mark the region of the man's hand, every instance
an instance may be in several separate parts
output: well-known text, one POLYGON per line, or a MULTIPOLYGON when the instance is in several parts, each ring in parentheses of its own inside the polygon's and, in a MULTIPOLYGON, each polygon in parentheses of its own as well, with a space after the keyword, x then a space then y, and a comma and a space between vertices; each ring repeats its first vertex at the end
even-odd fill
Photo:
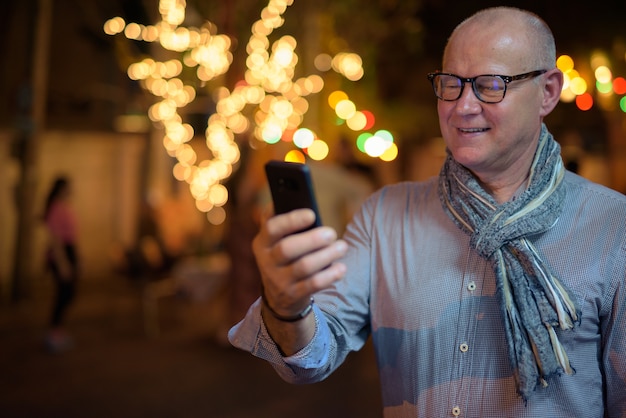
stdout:
MULTIPOLYGON (((333 228, 323 226, 299 233, 315 221, 315 213, 308 209, 300 209, 288 213, 271 217, 262 223, 261 229, 253 242, 253 249, 263 282, 265 302, 278 315, 286 317, 296 316, 309 305, 311 296, 316 292, 328 287, 344 276, 346 269, 344 264, 336 261, 346 254, 347 245, 343 240, 339 240, 333 228)), ((274 340, 287 355, 293 354, 309 342, 315 330, 315 323, 311 316, 296 322, 284 322, 277 319, 270 313, 264 311, 264 321, 274 340)))

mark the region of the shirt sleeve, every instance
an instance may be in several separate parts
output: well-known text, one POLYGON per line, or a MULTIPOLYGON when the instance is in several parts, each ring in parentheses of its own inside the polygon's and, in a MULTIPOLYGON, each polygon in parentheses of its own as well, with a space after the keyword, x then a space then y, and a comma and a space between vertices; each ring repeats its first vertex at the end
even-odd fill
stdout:
POLYGON ((303 349, 291 356, 284 356, 269 334, 261 317, 261 302, 259 298, 250 308, 244 319, 232 328, 229 332, 229 340, 233 346, 248 352, 271 363, 282 378, 289 382, 296 383, 307 381, 315 376, 317 371, 325 370, 329 359, 331 337, 328 324, 323 313, 317 305, 313 304, 313 312, 315 316, 316 328, 313 338, 303 349))

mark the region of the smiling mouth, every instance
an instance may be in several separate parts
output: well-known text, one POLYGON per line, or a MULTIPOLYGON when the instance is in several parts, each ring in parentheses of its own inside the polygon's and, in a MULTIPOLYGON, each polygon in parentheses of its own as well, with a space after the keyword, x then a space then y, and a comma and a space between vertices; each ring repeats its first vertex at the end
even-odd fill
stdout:
POLYGON ((459 131, 463 133, 477 133, 484 132, 488 131, 488 128, 458 128, 459 131))

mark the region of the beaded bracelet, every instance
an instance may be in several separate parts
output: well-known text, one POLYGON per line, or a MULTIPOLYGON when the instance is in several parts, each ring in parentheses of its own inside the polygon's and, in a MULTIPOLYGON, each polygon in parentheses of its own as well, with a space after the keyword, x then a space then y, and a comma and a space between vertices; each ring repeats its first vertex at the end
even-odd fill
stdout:
POLYGON ((270 307, 266 300, 265 295, 263 290, 261 296, 262 303, 271 314, 275 318, 281 321, 286 322, 296 322, 303 319, 311 313, 313 309, 313 305, 314 301, 313 297, 310 298, 310 304, 304 309, 299 313, 293 316, 284 316, 279 314, 270 307))

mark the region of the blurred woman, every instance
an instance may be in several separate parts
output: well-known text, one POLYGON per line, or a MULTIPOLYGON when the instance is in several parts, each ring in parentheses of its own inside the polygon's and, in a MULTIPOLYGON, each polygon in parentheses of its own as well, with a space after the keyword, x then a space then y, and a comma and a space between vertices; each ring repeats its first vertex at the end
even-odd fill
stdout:
POLYGON ((53 352, 62 352, 72 347, 72 341, 63 326, 66 313, 75 298, 78 275, 78 257, 76 245, 77 241, 77 226, 76 217, 70 203, 71 191, 71 185, 69 179, 65 177, 58 177, 53 184, 47 196, 44 215, 44 219, 49 235, 49 241, 47 253, 47 265, 53 276, 55 287, 55 292, 46 344, 49 350, 53 352))

